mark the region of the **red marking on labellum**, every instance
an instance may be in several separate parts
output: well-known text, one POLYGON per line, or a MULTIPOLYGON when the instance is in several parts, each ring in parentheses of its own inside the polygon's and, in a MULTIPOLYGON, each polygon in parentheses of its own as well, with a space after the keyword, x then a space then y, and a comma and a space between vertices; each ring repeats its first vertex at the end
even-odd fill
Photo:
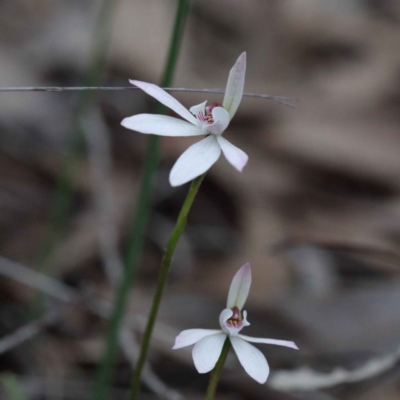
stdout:
POLYGON ((239 327, 242 325, 242 318, 240 310, 236 306, 232 308, 233 313, 232 317, 228 319, 226 323, 228 326, 239 327))
POLYGON ((213 103, 208 106, 205 107, 205 114, 201 112, 201 113, 198 114, 197 118, 201 121, 206 123, 209 124, 209 125, 214 123, 214 120, 212 114, 212 110, 216 107, 221 107, 222 105, 218 103, 213 103))

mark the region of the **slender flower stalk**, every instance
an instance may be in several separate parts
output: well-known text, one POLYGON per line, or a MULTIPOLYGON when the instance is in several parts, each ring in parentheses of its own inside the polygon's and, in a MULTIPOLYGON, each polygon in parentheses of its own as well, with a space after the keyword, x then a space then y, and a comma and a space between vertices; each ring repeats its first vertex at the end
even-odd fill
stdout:
MULTIPOLYGON (((105 353, 97 374, 96 384, 93 395, 93 399, 98 400, 103 400, 107 398, 108 394, 107 390, 110 384, 112 373, 114 368, 116 353, 120 331, 130 290, 135 276, 142 248, 144 234, 147 223, 151 202, 151 197, 153 190, 153 182, 159 154, 159 137, 155 136, 151 136, 148 141, 138 197, 138 203, 133 217, 132 224, 125 264, 124 272, 116 291, 112 314, 107 333, 105 353)), ((189 0, 178 0, 177 9, 167 62, 161 83, 162 87, 171 85, 183 34, 187 13, 189 0)), ((158 104, 155 111, 161 114, 165 112, 165 106, 158 104)))
POLYGON ((132 383, 131 400, 135 400, 139 394, 140 388, 140 383, 142 371, 146 360, 150 342, 154 326, 161 300, 163 292, 171 265, 172 259, 176 246, 185 227, 187 222, 187 217, 197 193, 203 180, 205 175, 201 175, 192 181, 189 191, 181 209, 174 228, 166 247, 161 266, 159 277, 157 283, 156 289, 143 338, 139 359, 135 370, 132 383))
POLYGON ((220 356, 213 370, 212 371, 206 396, 205 400, 213 400, 215 395, 221 373, 231 346, 230 342, 227 338, 222 349, 220 356))

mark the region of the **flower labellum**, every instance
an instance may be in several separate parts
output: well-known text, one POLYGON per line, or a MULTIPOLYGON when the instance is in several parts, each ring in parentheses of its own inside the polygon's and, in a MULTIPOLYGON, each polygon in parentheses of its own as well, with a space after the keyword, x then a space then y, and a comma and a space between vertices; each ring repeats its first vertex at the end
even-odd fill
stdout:
POLYGON ((269 374, 269 367, 265 357, 258 349, 249 343, 263 343, 289 347, 294 349, 298 349, 294 342, 289 341, 261 338, 255 338, 239 334, 242 329, 250 324, 247 320, 247 312, 242 310, 250 290, 251 282, 251 269, 248 263, 241 267, 234 277, 230 287, 227 303, 227 308, 222 311, 219 318, 221 330, 197 329, 191 329, 182 331, 176 338, 173 349, 189 346, 194 344, 192 354, 195 366, 199 373, 206 373, 212 370, 218 361, 225 340, 229 338, 233 348, 242 366, 249 375, 258 382, 262 384, 266 382, 269 374))
POLYGON ((246 67, 246 53, 242 53, 230 71, 224 98, 222 104, 214 103, 207 106, 207 101, 192 107, 188 110, 172 96, 159 87, 153 84, 134 80, 129 81, 172 110, 185 120, 163 115, 141 114, 126 118, 120 123, 125 127, 146 134, 154 134, 164 136, 198 136, 205 135, 206 137, 188 148, 177 160, 170 173, 170 182, 172 186, 178 186, 186 183, 206 172, 218 159, 222 152, 231 165, 241 172, 248 161, 248 155, 221 136, 228 126, 236 111, 242 99, 246 67))

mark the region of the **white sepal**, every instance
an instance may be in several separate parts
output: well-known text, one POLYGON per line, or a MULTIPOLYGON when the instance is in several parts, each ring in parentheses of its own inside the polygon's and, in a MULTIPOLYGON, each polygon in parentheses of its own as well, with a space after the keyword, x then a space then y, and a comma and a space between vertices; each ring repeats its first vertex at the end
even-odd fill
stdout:
POLYGON ((154 134, 162 136, 194 136, 203 135, 202 131, 192 124, 186 121, 169 116, 149 114, 139 114, 123 119, 121 125, 127 128, 141 133, 150 134, 154 134))
POLYGON ((231 119, 232 119, 241 101, 243 93, 245 77, 246 67, 246 54, 244 51, 239 57, 234 65, 230 71, 227 83, 226 90, 223 102, 223 106, 229 113, 231 119))
POLYGON ((134 85, 138 87, 145 92, 163 104, 167 107, 174 111, 183 118, 196 126, 196 118, 177 100, 161 88, 154 84, 149 83, 135 80, 130 80, 129 82, 134 85))
POLYGON ((188 329, 190 330, 185 330, 181 332, 175 339, 175 343, 172 349, 177 349, 189 346, 196 343, 205 337, 219 333, 221 333, 221 330, 199 329, 188 329))
POLYGON ((265 357, 257 348, 250 344, 245 341, 239 337, 230 337, 231 343, 241 364, 247 373, 254 379, 261 384, 265 383, 268 377, 269 373, 269 367, 265 357))
POLYGON ((234 167, 241 173, 248 161, 248 157, 247 154, 237 147, 232 144, 227 140, 220 135, 216 137, 220 145, 223 153, 230 164, 234 167))
POLYGON ((247 299, 251 284, 251 268, 249 263, 244 264, 235 275, 233 279, 229 290, 227 302, 227 308, 231 309, 236 306, 240 311, 243 307, 247 299))
POLYGON ((221 153, 221 149, 214 135, 210 135, 204 139, 188 148, 178 159, 171 170, 170 177, 170 184, 173 186, 178 186, 187 183, 207 171, 218 159, 221 153))
POLYGON ((258 343, 269 344, 287 347, 298 350, 298 348, 296 344, 292 341, 279 340, 264 338, 257 338, 244 335, 239 335, 237 336, 248 342, 254 343, 258 343))
POLYGON ((207 373, 213 369, 221 353, 222 348, 227 337, 227 335, 222 332, 217 334, 205 337, 195 344, 192 353, 194 363, 196 368, 199 373, 207 373))

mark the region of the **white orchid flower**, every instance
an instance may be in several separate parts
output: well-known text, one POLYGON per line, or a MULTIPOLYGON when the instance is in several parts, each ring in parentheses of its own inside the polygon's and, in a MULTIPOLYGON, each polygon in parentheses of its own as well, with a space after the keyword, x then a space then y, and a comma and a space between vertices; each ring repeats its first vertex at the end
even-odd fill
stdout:
POLYGON ((230 287, 227 302, 227 308, 222 311, 219 318, 221 330, 198 329, 183 330, 176 338, 173 349, 177 349, 195 344, 193 348, 192 354, 195 366, 199 373, 206 373, 212 370, 215 366, 218 360, 225 341, 228 337, 242 366, 249 375, 258 382, 262 384, 266 382, 269 374, 269 367, 265 357, 258 349, 249 343, 263 343, 289 347, 294 349, 298 349, 294 342, 289 341, 251 337, 239 334, 243 327, 250 325, 247 319, 247 312, 242 310, 248 295, 251 283, 251 269, 248 263, 241 267, 234 277, 230 287))
POLYGON ((164 136, 192 136, 207 135, 204 139, 189 147, 177 160, 170 173, 170 182, 172 186, 178 186, 188 182, 206 172, 218 159, 222 151, 228 161, 241 173, 248 160, 248 155, 221 136, 228 126, 236 111, 241 101, 244 85, 246 65, 246 53, 242 53, 231 70, 229 75, 224 99, 222 104, 213 103, 207 106, 206 101, 187 110, 182 104, 158 86, 148 83, 134 80, 130 80, 131 84, 135 85, 185 119, 186 121, 169 116, 161 115, 141 114, 126 118, 120 123, 125 127, 146 134, 154 134, 164 136))

